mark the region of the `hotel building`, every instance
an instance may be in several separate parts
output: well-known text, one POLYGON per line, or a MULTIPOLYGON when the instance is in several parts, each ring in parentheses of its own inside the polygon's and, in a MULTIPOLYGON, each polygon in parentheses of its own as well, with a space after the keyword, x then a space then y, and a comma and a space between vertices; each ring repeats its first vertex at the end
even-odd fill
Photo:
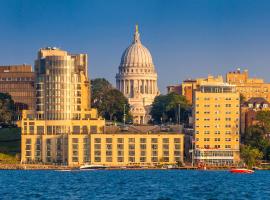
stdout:
POLYGON ((27 109, 31 110, 34 109, 35 105, 35 101, 34 78, 34 72, 32 71, 32 67, 29 65, 11 65, 7 66, 0 66, 0 92, 3 93, 8 93, 12 98, 15 104, 16 119, 14 120, 18 120, 21 119, 21 114, 22 110, 27 110, 27 109))
POLYGON ((21 161, 24 163, 31 162, 54 163, 64 163, 70 165, 78 165, 90 161, 90 133, 102 133, 105 123, 103 119, 99 118, 96 110, 90 108, 90 86, 87 69, 87 54, 80 54, 74 55, 62 50, 55 48, 42 48, 38 53, 38 57, 35 63, 35 68, 36 108, 33 110, 24 110, 21 122, 21 129, 22 133, 21 140, 21 161))
POLYGON ((200 163, 208 165, 231 165, 237 163, 239 160, 239 132, 240 120, 239 122, 240 114, 240 100, 239 93, 235 91, 235 87, 226 83, 223 83, 222 77, 212 79, 205 81, 201 81, 199 88, 195 91, 193 108, 194 122, 194 141, 195 143, 194 156, 196 163, 200 164, 200 163))

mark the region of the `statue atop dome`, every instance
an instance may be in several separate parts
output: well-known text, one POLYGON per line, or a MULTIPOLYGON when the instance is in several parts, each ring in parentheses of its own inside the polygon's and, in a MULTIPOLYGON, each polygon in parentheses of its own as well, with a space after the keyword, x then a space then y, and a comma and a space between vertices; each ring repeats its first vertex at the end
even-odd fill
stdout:
POLYGON ((141 43, 140 38, 139 29, 138 28, 138 24, 136 24, 135 28, 134 39, 133 43, 141 43))

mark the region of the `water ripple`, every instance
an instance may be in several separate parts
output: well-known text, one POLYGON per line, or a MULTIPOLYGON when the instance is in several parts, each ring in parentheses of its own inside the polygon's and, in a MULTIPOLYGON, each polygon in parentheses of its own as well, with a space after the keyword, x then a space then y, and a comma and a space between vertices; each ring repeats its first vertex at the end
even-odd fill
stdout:
POLYGON ((31 199, 66 199, 70 200, 89 199, 132 200, 174 200, 178 199, 197 200, 197 199, 204 200, 234 199, 238 200, 253 199, 270 199, 270 194, 269 186, 270 184, 270 172, 266 171, 257 171, 253 174, 232 174, 226 171, 195 171, 173 170, 135 170, 127 171, 122 170, 116 171, 94 171, 72 172, 42 171, 21 171, 12 170, 8 171, 0 171, 0 183, 1 199, 31 199))

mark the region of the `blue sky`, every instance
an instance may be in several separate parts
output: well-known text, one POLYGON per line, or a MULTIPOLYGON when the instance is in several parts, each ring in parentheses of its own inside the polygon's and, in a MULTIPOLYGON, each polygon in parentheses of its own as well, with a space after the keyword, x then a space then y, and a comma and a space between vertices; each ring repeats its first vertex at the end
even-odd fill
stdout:
POLYGON ((104 77, 114 84, 122 52, 131 42, 135 24, 138 23, 143 44, 150 50, 159 76, 159 83, 160 91, 165 92, 166 85, 178 83, 184 79, 189 78, 204 77, 210 74, 224 74, 239 67, 249 70, 252 76, 262 77, 269 81, 270 63, 270 1, 256 0, 157 0, 98 0, 94 1, 86 0, 0 0, 0 65, 25 63, 33 65, 39 48, 47 46, 56 46, 74 53, 87 53, 89 57, 90 78, 104 77))

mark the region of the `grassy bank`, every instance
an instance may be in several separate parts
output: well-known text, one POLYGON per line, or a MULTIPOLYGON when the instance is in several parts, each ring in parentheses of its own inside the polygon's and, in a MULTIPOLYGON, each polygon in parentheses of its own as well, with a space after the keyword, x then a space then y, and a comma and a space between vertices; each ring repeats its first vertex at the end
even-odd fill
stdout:
POLYGON ((20 129, 18 128, 3 128, 1 129, 0 130, 0 163, 10 163, 10 164, 19 162, 19 156, 21 148, 21 140, 20 129))

